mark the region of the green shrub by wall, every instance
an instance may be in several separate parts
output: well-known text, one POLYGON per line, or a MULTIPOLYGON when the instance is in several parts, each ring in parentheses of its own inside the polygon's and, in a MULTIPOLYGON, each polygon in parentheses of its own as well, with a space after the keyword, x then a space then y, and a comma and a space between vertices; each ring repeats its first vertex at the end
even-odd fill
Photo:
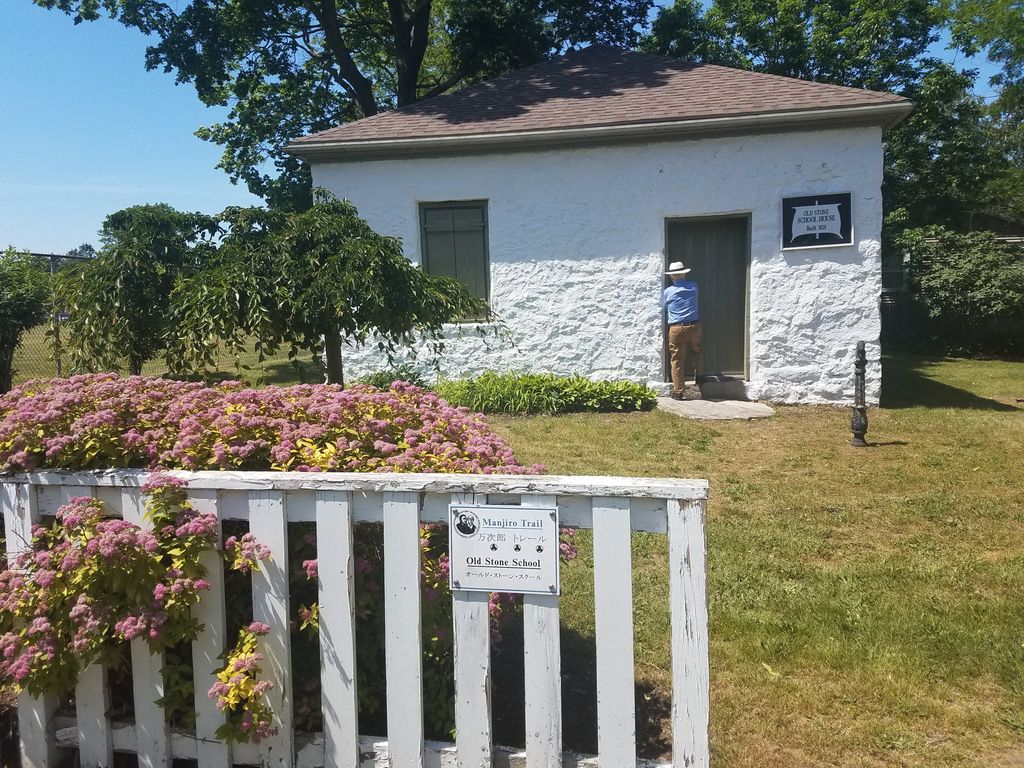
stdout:
POLYGON ((1018 352, 1024 349, 1024 252, 1019 248, 1000 241, 990 232, 957 233, 934 225, 933 227, 906 230, 897 237, 896 244, 907 260, 907 283, 913 300, 923 318, 922 331, 926 339, 946 351, 965 352, 1018 352))
POLYGON ((593 381, 580 376, 563 377, 550 374, 502 374, 487 372, 476 378, 440 381, 435 388, 436 392, 452 405, 462 406, 485 413, 532 414, 556 414, 578 412, 621 412, 653 409, 656 403, 656 393, 647 386, 626 381, 593 381))

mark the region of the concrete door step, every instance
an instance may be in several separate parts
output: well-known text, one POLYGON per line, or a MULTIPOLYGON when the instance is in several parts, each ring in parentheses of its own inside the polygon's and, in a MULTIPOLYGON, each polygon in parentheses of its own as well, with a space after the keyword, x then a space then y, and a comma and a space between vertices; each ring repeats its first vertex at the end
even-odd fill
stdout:
POLYGON ((774 415, 774 409, 762 403, 734 400, 717 400, 695 399, 676 400, 668 397, 658 397, 657 408, 684 418, 703 420, 718 420, 741 419, 747 420, 770 417, 774 415))

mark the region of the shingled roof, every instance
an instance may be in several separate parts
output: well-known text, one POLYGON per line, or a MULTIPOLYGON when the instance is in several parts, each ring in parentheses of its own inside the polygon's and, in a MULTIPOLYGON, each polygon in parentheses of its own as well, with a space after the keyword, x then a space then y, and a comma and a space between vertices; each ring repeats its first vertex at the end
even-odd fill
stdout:
POLYGON ((294 140, 286 149, 303 157, 368 156, 406 151, 425 152, 536 144, 590 142, 688 134, 739 133, 833 125, 872 124, 889 126, 910 112, 910 101, 894 94, 832 85, 705 64, 696 64, 604 46, 591 46, 480 84, 294 140))

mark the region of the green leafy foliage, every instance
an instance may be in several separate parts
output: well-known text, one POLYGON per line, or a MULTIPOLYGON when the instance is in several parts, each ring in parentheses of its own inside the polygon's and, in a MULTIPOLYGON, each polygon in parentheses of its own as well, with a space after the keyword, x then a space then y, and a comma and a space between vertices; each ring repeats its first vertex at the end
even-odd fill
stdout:
POLYGON ((0 253, 0 393, 8 391, 11 387, 13 372, 13 357, 24 332, 45 320, 50 298, 50 277, 48 271, 39 260, 27 254, 9 248, 0 253))
POLYGON ((977 73, 957 69, 943 62, 931 62, 926 67, 921 81, 908 89, 907 94, 915 103, 914 111, 887 135, 884 193, 889 224, 897 229, 936 223, 966 229, 976 226, 985 211, 1010 215, 1010 200, 1003 194, 997 194, 990 186, 1007 168, 1007 152, 1000 140, 1001 125, 988 112, 983 101, 972 93, 977 73))
POLYGON ((378 370, 359 379, 359 383, 367 384, 380 389, 389 389, 394 382, 399 381, 406 382, 421 388, 429 388, 425 376, 413 366, 407 363, 378 370))
POLYGON ((898 91, 917 80, 917 65, 930 44, 938 39, 937 24, 941 21, 943 6, 934 0, 899 0, 882 4, 871 0, 845 0, 821 4, 812 0, 715 0, 705 9, 693 0, 679 0, 661 11, 644 43, 647 50, 786 76, 850 86, 898 91))
POLYGON ((434 389, 450 403, 486 413, 535 414, 553 414, 579 412, 621 412, 653 409, 656 403, 656 394, 648 386, 626 381, 593 381, 580 376, 563 377, 550 374, 502 374, 487 372, 476 378, 440 381, 434 389))
POLYGON ((423 273, 403 255, 400 240, 376 234, 349 203, 319 191, 312 207, 296 214, 257 208, 230 208, 222 215, 227 232, 206 269, 180 282, 171 297, 174 334, 167 361, 173 372, 192 373, 214 360, 221 341, 239 351, 244 338, 254 338, 260 354, 288 345, 294 357, 299 349, 325 352, 329 382, 343 382, 341 343, 361 345, 371 341, 390 355, 400 346, 411 346, 421 337, 432 340, 430 347, 436 356, 443 350, 442 325, 458 318, 483 313, 487 307, 456 280, 423 273))
POLYGON ((1000 351, 1024 348, 1024 256, 1019 249, 1001 242, 989 232, 958 233, 936 226, 926 228, 910 229, 900 234, 897 244, 908 260, 908 281, 913 297, 929 318, 929 334, 947 348, 971 351, 1000 351))
POLYGON ((173 287, 180 277, 196 272, 212 249, 212 240, 218 229, 217 219, 198 213, 179 212, 165 204, 133 206, 107 216, 102 231, 103 246, 95 258, 77 263, 58 273, 55 290, 58 306, 68 314, 62 326, 62 343, 70 354, 74 366, 79 371, 118 370, 126 362, 131 373, 140 374, 143 363, 157 355, 165 346, 170 317, 168 302, 173 287))

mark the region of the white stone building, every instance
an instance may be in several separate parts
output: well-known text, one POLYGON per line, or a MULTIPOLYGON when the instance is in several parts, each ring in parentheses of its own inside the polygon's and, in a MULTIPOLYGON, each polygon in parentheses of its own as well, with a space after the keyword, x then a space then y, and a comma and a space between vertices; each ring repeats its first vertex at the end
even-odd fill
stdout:
MULTIPOLYGON (((878 362, 882 153, 882 132, 908 113, 911 105, 902 97, 704 65, 696 65, 604 47, 592 47, 467 89, 296 140, 288 149, 311 164, 314 184, 350 200, 376 231, 402 238, 407 256, 428 271, 457 276, 488 301, 514 338, 514 346, 481 340, 470 326, 453 326, 441 369, 452 378, 490 370, 541 371, 655 382, 667 381, 664 320, 659 301, 668 260, 694 266, 690 277, 699 284, 705 343, 703 372, 730 379, 752 399, 808 403, 849 403, 856 341, 869 341, 868 398, 877 404, 880 386, 878 362)), ((375 347, 344 351, 349 376, 384 367, 375 347)))

